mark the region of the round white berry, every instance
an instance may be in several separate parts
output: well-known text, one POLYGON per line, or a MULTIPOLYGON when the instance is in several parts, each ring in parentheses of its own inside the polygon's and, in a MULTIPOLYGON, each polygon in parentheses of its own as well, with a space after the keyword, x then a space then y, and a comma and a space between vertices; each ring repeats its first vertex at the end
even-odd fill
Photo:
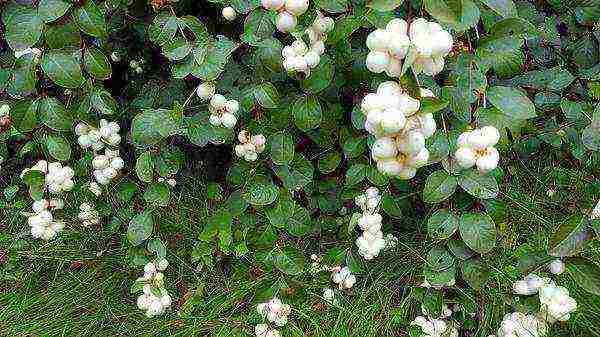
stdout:
POLYGON ((222 10, 222 15, 226 20, 231 21, 235 20, 237 14, 234 8, 229 6, 228 7, 224 7, 222 10))
POLYGON ((309 1, 307 0, 285 0, 285 5, 286 11, 287 11, 296 16, 303 14, 308 9, 309 5, 309 1))
POLYGON ((218 109, 223 108, 227 102, 227 100, 224 95, 218 94, 214 94, 211 99, 210 102, 210 104, 213 108, 218 109))
POLYGON ((295 16, 290 13, 286 11, 283 11, 278 14, 276 21, 276 25, 278 30, 285 33, 290 31, 294 29, 295 28, 297 24, 297 20, 295 16))
POLYGON ((369 70, 374 73, 381 73, 387 69, 390 62, 390 58, 388 54, 384 52, 378 51, 371 51, 367 56, 366 65, 369 70))
POLYGON ((209 100, 215 94, 216 90, 216 88, 214 84, 210 82, 202 82, 196 89, 196 93, 199 98, 204 101, 209 100))
POLYGON ((221 118, 221 122, 225 128, 232 128, 236 125, 237 121, 237 119, 234 114, 228 113, 224 113, 221 118))

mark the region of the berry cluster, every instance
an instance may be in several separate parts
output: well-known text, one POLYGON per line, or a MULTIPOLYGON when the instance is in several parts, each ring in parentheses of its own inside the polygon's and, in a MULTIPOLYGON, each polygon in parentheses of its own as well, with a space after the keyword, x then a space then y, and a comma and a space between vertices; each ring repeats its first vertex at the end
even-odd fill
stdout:
POLYGON ((132 68, 136 73, 141 74, 143 71, 142 65, 146 62, 145 61, 144 59, 140 59, 138 60, 131 60, 129 66, 130 64, 130 68, 132 68))
POLYGON ((335 293, 333 289, 329 288, 324 288, 322 297, 324 298, 327 303, 332 304, 336 304, 337 302, 336 298, 335 297, 335 293))
MULTIPOLYGON (((431 113, 418 113, 420 106, 420 101, 412 98, 402 89, 398 83, 391 81, 380 83, 376 93, 371 93, 365 96, 361 104, 361 110, 366 117, 365 129, 377 138, 372 147, 372 158, 377 162, 377 166, 380 172, 405 179, 409 179, 415 176, 417 169, 427 164, 429 159, 429 152, 425 145, 425 140, 433 135, 436 130, 436 123, 431 113)), ((426 89, 421 89, 421 97, 428 97, 433 96, 432 92, 426 89)))
POLYGON ((298 22, 297 17, 306 12, 309 6, 309 0, 261 0, 262 7, 268 10, 272 10, 279 11, 276 20, 276 26, 279 31, 284 33, 292 31, 296 26, 298 22))
POLYGON ((458 330, 453 324, 449 324, 445 321, 441 319, 432 318, 430 317, 418 316, 409 324, 411 325, 420 327, 423 334, 420 336, 427 337, 458 337, 458 330))
POLYGON ((94 208, 94 206, 88 203, 82 203, 80 206, 80 211, 78 215, 79 221, 80 219, 83 225, 83 226, 87 227, 98 224, 100 220, 98 211, 94 208))
POLYGON ((143 282, 143 294, 137 298, 137 305, 140 310, 144 310, 147 316, 151 317, 162 314, 171 304, 172 299, 164 287, 164 274, 162 273, 168 266, 168 261, 164 258, 154 262, 149 262, 144 267, 144 275, 136 281, 139 282, 143 282))
MULTIPOLYGON (((267 302, 258 304, 257 307, 257 311, 264 319, 278 327, 281 327, 287 324, 288 318, 291 312, 291 308, 289 304, 284 304, 281 300, 275 297, 267 302)), ((255 333, 257 337, 279 337, 280 335, 279 331, 275 328, 271 328, 268 323, 262 323, 255 326, 255 333)))
POLYGON ((95 179, 99 184, 103 185, 107 185, 113 179, 118 175, 118 171, 124 167, 124 163, 123 159, 119 155, 119 150, 114 150, 106 149, 104 154, 96 154, 92 161, 92 166, 94 170, 93 175, 95 179))
POLYGON ((310 74, 310 70, 314 68, 319 64, 321 55, 325 52, 325 46, 324 42, 327 37, 326 33, 333 29, 334 23, 333 19, 324 16, 319 12, 317 17, 312 25, 306 31, 310 44, 310 49, 302 39, 295 40, 290 46, 285 46, 282 50, 283 66, 286 71, 291 72, 295 71, 305 73, 308 77, 310 74))
POLYGON ((233 99, 229 100, 224 96, 220 94, 214 94, 210 100, 209 107, 210 116, 209 119, 210 124, 214 126, 222 126, 230 129, 234 127, 237 122, 237 118, 235 114, 239 111, 239 102, 233 99))
POLYGON ((526 314, 519 312, 513 312, 505 315, 497 332, 497 337, 545 337, 548 328, 546 323, 544 320, 540 320, 535 314, 526 314))
POLYGON ((362 214, 358 220, 358 225, 363 231, 362 235, 357 238, 356 243, 359 249, 359 253, 364 259, 369 260, 378 256, 381 250, 385 249, 386 243, 381 229, 382 227, 382 216, 378 213, 379 207, 379 203, 381 199, 378 189, 374 187, 371 187, 366 190, 364 194, 360 195, 355 198, 355 203, 362 209, 362 214))
POLYGON ((55 220, 50 210, 59 210, 64 207, 64 203, 62 199, 53 199, 49 200, 45 199, 41 199, 34 202, 32 206, 33 213, 27 213, 31 234, 35 238, 39 238, 45 240, 52 240, 64 227, 64 222, 60 220, 55 220))
POLYGON ((95 181, 91 181, 87 186, 90 191, 93 194, 97 197, 98 197, 102 194, 102 190, 98 183, 95 181))
POLYGON ((258 157, 258 154, 264 151, 266 142, 266 138, 262 134, 256 135, 251 136, 249 131, 245 130, 241 130, 238 135, 238 139, 241 144, 235 145, 235 152, 238 157, 243 157, 247 161, 256 161, 258 157))
POLYGON ((172 187, 175 187, 177 183, 175 179, 171 178, 165 179, 167 178, 162 177, 158 177, 157 181, 160 183, 164 182, 168 185, 172 187))
POLYGON ((366 43, 370 51, 366 60, 366 66, 371 72, 378 73, 386 72, 387 76, 396 77, 401 75, 403 66, 402 61, 410 53, 414 53, 414 60, 412 64, 413 71, 417 74, 422 72, 432 76, 442 71, 444 66, 444 58, 452 48, 453 41, 452 36, 437 23, 428 21, 422 18, 416 19, 409 25, 403 19, 395 18, 389 22, 384 29, 377 29, 368 35, 366 43))
POLYGON ((458 148, 454 155, 459 165, 464 168, 468 168, 476 166, 479 171, 483 173, 489 172, 497 167, 499 160, 499 152, 493 147, 500 140, 500 133, 494 126, 486 126, 485 127, 462 133, 459 137, 457 142, 458 148))
POLYGON ((44 185, 48 192, 52 194, 58 194, 65 191, 69 191, 73 188, 74 184, 73 180, 74 172, 71 167, 67 166, 63 167, 61 163, 57 162, 48 163, 46 160, 39 160, 33 167, 24 169, 21 174, 22 178, 28 171, 39 171, 45 175, 44 185))
POLYGON ((109 122, 102 118, 99 123, 99 130, 82 122, 78 123, 75 127, 75 133, 78 137, 78 143, 83 149, 91 148, 96 151, 103 149, 105 145, 118 146, 121 140, 121 136, 119 135, 120 127, 116 122, 109 122))
POLYGON ((561 286, 557 286, 551 279, 533 274, 529 274, 522 280, 516 281, 513 285, 513 293, 520 295, 533 295, 538 293, 540 304, 540 308, 538 314, 525 314, 517 312, 505 315, 503 320, 497 333, 498 337, 540 337, 545 336, 548 329, 548 325, 560 321, 567 321, 570 317, 570 313, 577 309, 577 302, 573 298, 569 296, 569 291, 565 288, 561 286))
POLYGON ((332 281, 337 285, 340 290, 352 288, 356 282, 356 277, 352 274, 350 270, 347 266, 343 267, 337 267, 331 268, 332 274, 332 281))

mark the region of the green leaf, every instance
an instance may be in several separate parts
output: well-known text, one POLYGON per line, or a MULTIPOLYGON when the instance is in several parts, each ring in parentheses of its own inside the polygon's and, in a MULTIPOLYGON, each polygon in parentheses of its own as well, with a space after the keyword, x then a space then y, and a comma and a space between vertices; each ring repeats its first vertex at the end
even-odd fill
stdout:
POLYGON ((241 14, 246 14, 250 12, 252 10, 258 7, 260 7, 260 2, 255 0, 233 0, 228 4, 233 7, 238 14, 243 13, 241 14))
POLYGON ((560 105, 562 111, 565 117, 571 122, 575 123, 579 126, 584 126, 588 121, 584 112, 584 108, 581 102, 572 101, 565 98, 562 98, 560 105))
POLYGON ((310 233, 312 229, 310 215, 308 211, 303 207, 295 203, 289 196, 283 195, 276 206, 267 210, 267 216, 271 224, 276 227, 283 228, 291 234, 295 236, 304 236, 310 233))
POLYGON ((465 280, 473 289, 478 290, 482 289, 487 283, 489 278, 489 271, 486 265, 476 258, 467 260, 462 263, 461 270, 462 275, 465 280))
POLYGON ((224 37, 220 37, 215 41, 211 41, 209 45, 201 48, 205 52, 201 52, 198 48, 193 56, 203 56, 197 58, 196 62, 197 64, 192 71, 192 75, 206 81, 211 81, 216 79, 223 71, 232 54, 238 46, 236 43, 224 37))
POLYGON ((52 97, 47 97, 39 100, 38 112, 40 121, 47 126, 52 129, 58 131, 66 131, 70 130, 73 124, 73 120, 71 114, 65 108, 61 102, 56 99, 52 97))
POLYGON ((460 95, 465 97, 469 103, 474 103, 478 97, 477 94, 485 91, 487 86, 487 80, 484 73, 479 68, 474 57, 469 54, 460 54, 457 59, 455 67, 452 71, 451 76, 454 81, 460 95))
POLYGON ((71 148, 68 141, 61 137, 60 136, 48 135, 46 139, 46 147, 50 155, 54 158, 60 161, 68 161, 70 157, 71 153, 71 148))
POLYGON ((153 170, 154 172, 154 163, 152 157, 151 151, 146 151, 139 156, 136 162, 135 170, 138 177, 141 181, 146 182, 152 182, 154 175, 153 170))
POLYGON ((376 167, 368 165, 366 169, 366 176, 369 182, 376 186, 382 186, 388 183, 389 181, 389 177, 380 172, 379 171, 376 167))
POLYGON ((264 108, 271 109, 279 107, 279 101, 280 99, 279 94, 276 88, 273 84, 269 82, 265 82, 258 85, 254 88, 254 96, 259 105, 264 108))
POLYGON ((162 51, 163 55, 172 61, 178 61, 183 59, 190 54, 192 48, 188 41, 182 37, 178 36, 166 42, 162 47, 162 51))
POLYGON ((300 274, 304 271, 304 267, 305 263, 303 255, 298 249, 290 245, 288 245, 282 248, 276 248, 273 253, 274 264, 278 269, 286 274, 291 275, 296 275, 300 274))
POLYGON ((294 150, 295 144, 291 135, 285 131, 281 131, 276 133, 269 137, 270 151, 271 159, 275 165, 282 165, 289 164, 294 158, 294 150))
POLYGON ((436 212, 428 219, 427 226, 427 231, 429 236, 437 240, 444 240, 450 237, 455 233, 458 228, 459 224, 459 219, 457 215, 446 209, 441 209, 436 212))
POLYGON ((161 206, 163 207, 169 205, 170 194, 170 190, 168 186, 164 183, 152 183, 149 187, 145 192, 143 196, 145 201, 152 206, 161 206))
POLYGON ((330 84, 333 78, 335 69, 334 64, 331 58, 324 54, 320 57, 320 62, 317 67, 312 70, 309 76, 302 81, 302 86, 305 92, 310 93, 317 93, 327 88, 330 84))
POLYGON ((522 39, 510 36, 497 38, 490 37, 482 41, 476 51, 476 56, 479 64, 483 72, 485 72, 491 67, 499 76, 508 77, 520 72, 525 59, 523 54, 520 49, 523 43, 522 39))
POLYGON ((148 109, 135 116, 132 121, 131 134, 133 142, 136 146, 144 148, 156 144, 161 140, 172 135, 179 134, 182 132, 181 125, 178 121, 174 120, 170 110, 162 109, 148 109))
POLYGON ((9 95, 15 98, 22 98, 35 93, 37 81, 36 70, 37 64, 32 60, 28 62, 18 60, 15 67, 11 72, 6 90, 9 95))
POLYGON ((319 171, 324 174, 328 174, 331 173, 336 170, 336 169, 339 165, 341 161, 341 155, 339 152, 335 151, 336 152, 330 152, 326 154, 321 158, 319 159, 318 166, 319 171))
POLYGON ((531 71, 516 77, 512 80, 514 84, 520 86, 538 90, 559 91, 567 87, 574 81, 575 77, 567 70, 559 66, 550 69, 531 71))
POLYGON ((266 210, 266 215, 269 220, 270 224, 275 227, 282 228, 286 227, 286 223, 293 215, 292 211, 296 205, 296 203, 289 194, 282 194, 277 203, 274 207, 271 207, 266 210))
POLYGON ((15 196, 19 190, 19 186, 17 185, 11 185, 13 186, 9 186, 4 189, 3 192, 4 197, 8 200, 12 200, 15 196))
POLYGON ((38 5, 37 9, 39 18, 46 23, 54 21, 61 17, 71 8, 71 4, 62 0, 41 0, 38 5))
POLYGON ((471 258, 475 253, 466 246, 464 242, 460 239, 453 238, 448 241, 447 246, 448 248, 457 259, 464 261, 471 258))
POLYGON ((302 154, 296 153, 292 162, 287 165, 276 165, 273 169, 276 174, 283 182, 285 188, 291 191, 297 191, 302 189, 313 181, 314 169, 312 163, 305 158, 302 154))
POLYGON ((335 45, 342 41, 346 39, 362 26, 365 21, 365 16, 362 14, 357 14, 343 17, 336 22, 333 30, 328 36, 327 42, 335 45))
POLYGON ((600 151, 600 125, 598 122, 592 123, 582 131, 581 139, 584 146, 590 150, 595 151, 600 151))
POLYGON ((382 196, 381 200, 380 205, 383 211, 389 216, 393 218, 400 219, 402 216, 402 208, 405 204, 402 197, 396 198, 387 193, 382 196))
POLYGON ((82 74, 79 62, 76 58, 73 52, 58 50, 52 50, 45 53, 42 58, 41 66, 45 74, 56 84, 63 87, 72 89, 77 88, 83 84, 85 80, 82 74))
POLYGON ((154 222, 153 217, 150 211, 145 211, 133 217, 128 226, 127 232, 127 236, 128 240, 131 244, 135 246, 140 245, 144 241, 148 239, 151 235, 153 230, 154 222))
POLYGON ((45 180, 45 176, 41 171, 35 170, 29 170, 23 175, 22 179, 24 183, 28 186, 41 186, 44 184, 45 180))
POLYGON ((343 151, 346 158, 350 159, 355 158, 361 156, 365 152, 366 148, 366 139, 362 137, 350 137, 343 143, 343 151))
POLYGON ((74 21, 81 31, 89 35, 100 38, 105 37, 107 33, 104 14, 102 13, 100 9, 93 0, 87 0, 84 5, 78 8, 73 11, 73 15, 74 21))
POLYGON ((33 130, 37 124, 37 113, 39 106, 39 100, 32 101, 25 100, 17 102, 12 106, 10 114, 13 120, 13 124, 15 128, 21 132, 25 133, 33 130))
POLYGON ((539 33, 538 29, 532 24, 528 21, 522 18, 513 17, 501 20, 495 23, 490 29, 491 36, 494 38, 509 37, 515 37, 519 39, 530 38, 536 37, 539 33))
POLYGON ((449 22, 448 25, 451 29, 456 31, 458 33, 464 32, 473 27, 475 27, 480 20, 480 11, 478 6, 471 0, 462 0, 462 13, 460 19, 458 23, 453 23, 449 22))
MULTIPOLYGON (((181 29, 185 31, 186 29, 192 32, 195 38, 195 40, 205 44, 210 40, 210 35, 207 30, 203 23, 197 18, 193 16, 186 16, 179 18, 178 22, 181 29)), ((161 40, 161 37, 158 37, 158 40, 161 40)), ((169 32, 167 35, 171 34, 169 32)))
POLYGON ((3 36, 10 47, 13 51, 21 51, 35 45, 39 40, 42 34, 43 22, 34 8, 16 5, 14 6, 7 7, 2 15, 2 20, 4 23, 5 31, 3 36))
POLYGON ((448 105, 449 103, 448 101, 430 97, 423 97, 420 101, 420 105, 419 114, 423 114, 432 113, 445 109, 448 105))
POLYGON ((297 127, 303 131, 307 131, 319 127, 322 119, 322 109, 320 104, 317 98, 313 95, 309 95, 298 98, 294 103, 293 108, 294 121, 297 127))
POLYGON ((573 258, 569 258, 565 260, 565 264, 566 270, 575 281, 575 284, 581 287, 588 292, 595 295, 600 296, 600 267, 595 263, 589 260, 578 257, 573 258))
POLYGON ((157 258, 162 258, 166 257, 166 248, 163 242, 158 238, 155 238, 147 242, 147 246, 148 251, 155 254, 157 258))
POLYGON ((453 256, 444 248, 440 247, 433 247, 429 252, 427 256, 427 264, 426 268, 433 272, 441 272, 453 268, 455 264, 455 260, 453 256))
POLYGON ((592 117, 592 123, 585 128, 581 134, 581 141, 585 147, 593 151, 600 151, 600 105, 598 105, 594 111, 594 115, 592 117))
POLYGON ((356 164, 352 166, 346 171, 346 185, 349 186, 353 186, 359 183, 365 179, 366 175, 366 165, 362 164, 356 164))
POLYGON ((486 199, 491 199, 496 197, 499 192, 499 187, 497 182, 491 174, 482 174, 478 171, 474 169, 462 171, 459 177, 458 182, 463 189, 471 195, 477 198, 486 199))
POLYGON ((520 120, 536 117, 535 107, 529 98, 521 91, 515 88, 502 86, 493 86, 487 92, 487 98, 492 105, 502 112, 509 118, 520 120))
POLYGON ((179 27, 179 21, 176 16, 172 16, 166 12, 162 12, 156 16, 152 23, 148 29, 148 37, 152 42, 162 46, 172 40, 175 36, 179 27))
POLYGON ((478 0, 482 3, 488 7, 497 14, 505 18, 514 17, 518 16, 517 9, 515 3, 511 0, 478 0))
POLYGON ((478 108, 475 114, 476 115, 478 124, 481 126, 491 125, 497 128, 500 132, 501 136, 507 133, 503 131, 508 128, 514 136, 519 136, 522 128, 526 125, 526 120, 516 119, 506 114, 502 111, 492 106, 493 107, 486 108, 482 107, 478 108))
POLYGON ((462 0, 424 0, 423 3, 426 11, 433 17, 438 21, 443 23, 450 24, 454 23, 455 24, 460 22, 463 10, 462 0))
POLYGON ((370 7, 380 12, 384 12, 391 11, 395 9, 401 5, 405 1, 403 0, 371 0, 367 5, 367 7, 370 7))
MULTIPOLYGON (((319 8, 320 8, 329 13, 334 13, 334 14, 346 12, 348 9, 348 0, 319 0, 318 3, 319 8)), ((401 1, 403 0, 398 0, 401 1)))
POLYGON ((582 214, 577 214, 572 216, 566 221, 562 223, 552 235, 549 240, 549 255, 556 257, 565 257, 572 256, 580 252, 586 242, 591 237, 588 227, 588 221, 582 214))
POLYGON ((94 77, 98 79, 104 80, 110 78, 112 71, 111 66, 108 60, 102 51, 94 47, 86 48, 84 52, 84 65, 87 72, 94 77))
POLYGON ((78 48, 81 44, 81 35, 78 28, 72 21, 57 23, 47 26, 44 32, 44 38, 47 45, 49 49, 78 48))
POLYGON ((90 102, 94 110, 98 113, 106 115, 113 114, 117 112, 117 103, 108 91, 100 89, 93 91, 90 95, 90 102))
POLYGON ((116 199, 124 203, 130 203, 133 198, 137 192, 138 191, 138 187, 133 183, 128 180, 124 180, 117 186, 116 193, 116 199))
POLYGON ((457 186, 457 178, 453 176, 448 174, 445 170, 439 170, 432 173, 427 179, 422 193, 423 195, 423 201, 430 203, 438 203, 446 199, 452 195, 455 191, 457 186))
POLYGON ((259 206, 263 206, 268 205, 274 202, 277 198, 278 194, 278 190, 276 186, 265 176, 261 175, 256 175, 251 182, 249 182, 248 186, 245 190, 243 196, 246 201, 252 205, 259 206))
POLYGON ((271 37, 275 30, 275 26, 273 22, 272 15, 269 11, 260 8, 254 10, 247 15, 244 21, 244 32, 242 35, 242 40, 247 43, 253 46, 257 46, 264 40, 271 37))
POLYGON ((459 229, 461 237, 468 247, 481 254, 489 253, 494 248, 496 241, 496 231, 494 222, 488 215, 477 213, 466 213, 461 216, 459 225, 459 229))

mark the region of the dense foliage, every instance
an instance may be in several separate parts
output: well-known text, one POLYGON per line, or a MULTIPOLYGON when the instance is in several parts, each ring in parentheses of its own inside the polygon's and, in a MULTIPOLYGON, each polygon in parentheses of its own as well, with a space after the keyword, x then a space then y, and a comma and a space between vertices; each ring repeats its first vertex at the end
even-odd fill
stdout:
POLYGON ((315 0, 207 0, 0 0, 0 221, 1 335, 16 336, 287 336, 587 336, 600 334, 600 93, 600 0, 315 0))

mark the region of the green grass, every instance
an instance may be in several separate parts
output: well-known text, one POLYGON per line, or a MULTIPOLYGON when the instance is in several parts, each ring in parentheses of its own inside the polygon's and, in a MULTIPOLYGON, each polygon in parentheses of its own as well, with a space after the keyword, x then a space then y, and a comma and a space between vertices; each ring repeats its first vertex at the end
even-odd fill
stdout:
MULTIPOLYGON (((202 266, 190 260, 196 238, 202 230, 204 220, 220 202, 203 198, 206 187, 199 183, 199 168, 194 168, 190 177, 180 181, 170 207, 164 211, 159 235, 168 245, 170 266, 166 272, 168 289, 175 300, 172 308, 162 317, 148 319, 135 307, 136 294, 129 294, 129 288, 142 269, 129 264, 123 223, 108 221, 100 228, 82 228, 77 225, 76 214, 66 214, 69 225, 56 241, 46 242, 35 241, 28 237, 25 219, 17 213, 28 207, 25 199, 18 199, 2 208, 3 223, 6 227, 0 236, 1 248, 9 251, 9 260, 0 269, 2 280, 0 299, 0 336, 20 337, 29 336, 247 336, 259 319, 254 308, 264 291, 277 284, 294 308, 291 323, 281 330, 284 336, 329 336, 333 337, 406 336, 405 326, 418 314, 420 305, 411 294, 412 287, 419 284, 426 253, 434 243, 425 240, 424 214, 412 214, 409 209, 401 220, 389 221, 387 226, 398 234, 400 242, 396 249, 369 263, 354 289, 343 296, 338 296, 339 303, 331 307, 324 306, 320 298, 323 286, 331 286, 328 273, 292 280, 260 268, 250 256, 239 258, 215 253, 212 266, 202 266)), ((596 170, 559 162, 543 153, 528 161, 511 160, 504 167, 506 187, 496 202, 485 204, 493 217, 504 220, 497 223, 500 233, 498 248, 482 259, 490 268, 490 284, 479 291, 471 291, 459 277, 458 286, 445 292, 448 303, 477 303, 476 315, 469 321, 473 326, 466 336, 487 336, 496 330, 503 316, 521 305, 510 293, 511 283, 524 275, 518 267, 520 258, 532 252, 545 252, 550 232, 570 214, 592 206, 599 189, 596 170), (546 194, 549 188, 557 191, 551 198, 546 194)), ((569 321, 555 326, 548 336, 600 336, 600 297, 586 293, 576 286, 566 273, 556 279, 571 291, 580 306, 569 321)), ((329 230, 315 240, 297 241, 307 256, 318 250, 324 251, 338 242, 329 230)), ((100 205, 100 211, 109 214, 115 209, 123 215, 136 208, 136 204, 127 205, 113 196, 110 204, 100 205)), ((592 240, 581 255, 600 262, 600 243, 592 240)), ((80 200, 72 197, 70 208, 75 210, 80 200)))

